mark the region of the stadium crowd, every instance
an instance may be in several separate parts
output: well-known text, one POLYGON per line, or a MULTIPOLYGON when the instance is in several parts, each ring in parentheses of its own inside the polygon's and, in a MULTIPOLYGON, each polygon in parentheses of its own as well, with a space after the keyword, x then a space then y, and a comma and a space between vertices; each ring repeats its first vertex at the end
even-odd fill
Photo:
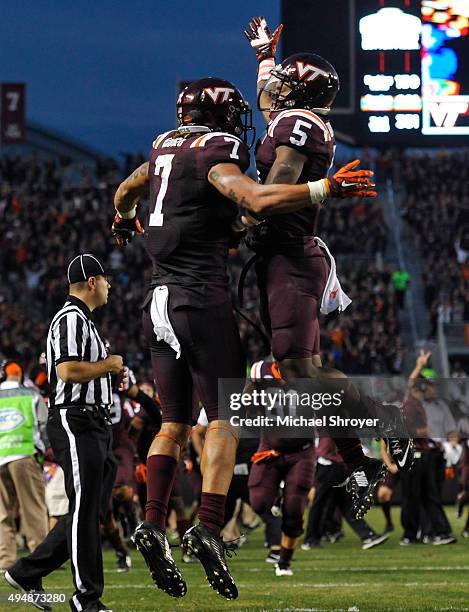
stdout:
POLYGON ((430 312, 431 322, 430 336, 435 336, 438 321, 446 323, 469 320, 469 224, 468 151, 452 152, 442 151, 436 155, 408 154, 403 156, 400 164, 406 194, 402 210, 403 217, 411 229, 414 238, 425 263, 423 277, 425 302, 430 312))
MULTIPOLYGON (((151 273, 150 264, 141 242, 136 239, 127 249, 116 249, 110 232, 113 208, 111 201, 122 172, 113 160, 98 160, 94 167, 65 158, 53 160, 2 157, 0 161, 0 271, 3 281, 0 291, 0 314, 2 322, 0 344, 2 356, 20 358, 28 366, 34 364, 42 351, 50 318, 64 299, 67 285, 62 271, 75 252, 93 252, 113 270, 112 285, 113 298, 105 311, 97 314, 97 319, 114 352, 124 355, 139 378, 145 378, 147 366, 139 310, 151 273)), ((322 340, 327 362, 353 373, 399 373, 403 354, 395 292, 391 280, 391 270, 382 264, 378 265, 386 245, 387 230, 379 203, 345 205, 335 201, 322 212, 320 233, 334 254, 339 256, 338 270, 344 289, 355 302, 341 317, 325 322, 322 340)), ((258 331, 240 317, 240 329, 250 363, 264 356, 266 348, 258 331)), ((247 276, 244 305, 249 317, 259 324, 258 301, 255 277, 252 273, 247 276)), ((239 250, 233 250, 230 259, 230 273, 234 295, 241 270, 251 253, 241 244, 239 250)), ((125 165, 129 166, 137 160, 130 158, 125 165)))

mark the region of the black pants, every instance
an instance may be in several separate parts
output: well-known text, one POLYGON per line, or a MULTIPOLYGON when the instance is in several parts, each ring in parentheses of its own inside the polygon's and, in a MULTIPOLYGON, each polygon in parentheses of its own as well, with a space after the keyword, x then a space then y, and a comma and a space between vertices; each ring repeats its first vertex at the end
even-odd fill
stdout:
POLYGON ((318 463, 316 474, 316 491, 314 501, 309 513, 305 541, 315 542, 319 543, 324 533, 324 527, 327 521, 333 517, 338 507, 346 520, 352 528, 362 540, 374 535, 374 531, 369 526, 363 519, 355 519, 352 515, 350 501, 344 487, 336 488, 334 487, 344 481, 347 476, 347 471, 345 465, 340 463, 333 463, 327 466, 318 463))
POLYGON ((451 534, 451 529, 443 507, 441 496, 441 453, 437 452, 421 453, 421 458, 416 459, 412 471, 401 474, 402 488, 401 522, 404 529, 404 537, 416 540, 419 529, 423 526, 423 531, 429 535, 439 536, 451 534))
MULTIPOLYGON (((232 518, 236 505, 237 499, 240 498, 243 502, 250 503, 248 481, 248 475, 234 475, 231 482, 226 501, 225 520, 225 524, 232 518)), ((270 510, 260 515, 265 525, 265 540, 269 547, 278 545, 280 547, 281 533, 281 518, 273 515, 270 510)))
POLYGON ((66 492, 69 500, 69 513, 62 517, 32 554, 19 560, 10 570, 14 578, 34 584, 71 559, 72 570, 75 590, 71 603, 72 609, 80 611, 101 597, 104 587, 99 518, 105 515, 108 509, 116 473, 116 462, 112 452, 112 432, 103 415, 78 408, 50 409, 47 427, 48 436, 56 459, 64 471, 66 492))

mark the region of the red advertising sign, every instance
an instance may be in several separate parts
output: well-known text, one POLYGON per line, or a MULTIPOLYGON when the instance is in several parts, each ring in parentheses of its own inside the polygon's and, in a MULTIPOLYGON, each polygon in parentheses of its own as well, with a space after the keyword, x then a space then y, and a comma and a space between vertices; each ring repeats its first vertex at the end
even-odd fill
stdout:
POLYGON ((26 89, 24 83, 1 83, 0 114, 0 140, 2 144, 11 144, 23 142, 26 137, 26 89))

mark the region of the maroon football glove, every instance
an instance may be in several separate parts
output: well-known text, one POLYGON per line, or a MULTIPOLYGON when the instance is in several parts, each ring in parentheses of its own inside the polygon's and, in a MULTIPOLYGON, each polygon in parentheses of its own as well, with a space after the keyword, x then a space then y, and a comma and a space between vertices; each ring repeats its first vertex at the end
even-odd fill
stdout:
POLYGON ((144 229, 136 216, 131 219, 123 219, 116 213, 112 227, 112 233, 118 246, 124 246, 131 242, 135 234, 135 233, 144 234, 144 229))
POLYGON ((360 160, 354 160, 341 168, 331 177, 326 179, 329 192, 328 197, 342 198, 359 197, 376 197, 377 193, 374 189, 375 185, 370 179, 374 174, 371 170, 354 170, 360 164, 360 160))
POLYGON ((283 28, 283 24, 280 24, 272 35, 264 17, 261 16, 255 17, 249 22, 248 30, 244 30, 244 34, 255 51, 259 63, 260 62, 268 58, 274 58, 280 35, 283 28))

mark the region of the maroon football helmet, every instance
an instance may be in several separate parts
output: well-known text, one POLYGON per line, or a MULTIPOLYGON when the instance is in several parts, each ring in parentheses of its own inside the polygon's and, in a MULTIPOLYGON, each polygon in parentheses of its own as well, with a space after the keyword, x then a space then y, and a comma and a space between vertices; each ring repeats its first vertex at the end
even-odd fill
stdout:
POLYGON ((320 111, 324 114, 328 112, 339 90, 340 85, 338 74, 332 65, 326 60, 318 55, 311 53, 298 53, 287 58, 273 69, 269 78, 260 92, 258 99, 258 106, 261 111, 272 111, 291 108, 303 108, 320 111))
POLYGON ((241 93, 232 83, 226 80, 214 77, 208 77, 194 82, 184 88, 177 99, 177 108, 178 122, 180 126, 202 125, 210 128, 210 130, 227 132, 242 138, 247 142, 247 132, 255 130, 252 123, 252 109, 241 93))

